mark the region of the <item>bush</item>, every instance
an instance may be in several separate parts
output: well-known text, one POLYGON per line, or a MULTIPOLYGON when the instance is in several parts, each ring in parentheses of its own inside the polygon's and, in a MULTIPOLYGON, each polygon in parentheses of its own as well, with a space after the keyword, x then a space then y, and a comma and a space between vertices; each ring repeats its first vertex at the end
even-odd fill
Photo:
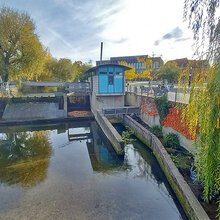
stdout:
POLYGON ((169 134, 165 136, 164 140, 165 144, 166 147, 177 148, 180 146, 179 138, 178 135, 177 135, 173 133, 169 133, 169 134))
POLYGON ((163 136, 162 130, 160 126, 152 126, 154 127, 150 128, 150 132, 157 136, 158 138, 162 138, 163 136))
POLYGON ((131 127, 126 126, 127 131, 123 131, 122 134, 122 140, 126 143, 124 144, 129 144, 133 142, 135 140, 130 137, 135 133, 129 128, 131 127))
POLYGON ((157 97, 155 98, 155 102, 156 104, 158 113, 160 117, 160 123, 162 126, 162 122, 164 119, 169 113, 169 108, 173 107, 172 106, 170 102, 168 102, 167 95, 165 95, 161 97, 157 97))

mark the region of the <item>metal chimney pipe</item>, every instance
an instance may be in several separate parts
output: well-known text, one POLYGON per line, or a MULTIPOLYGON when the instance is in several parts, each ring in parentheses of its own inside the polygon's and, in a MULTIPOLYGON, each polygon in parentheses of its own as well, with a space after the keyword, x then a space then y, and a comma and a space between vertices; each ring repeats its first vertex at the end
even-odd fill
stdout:
POLYGON ((101 46, 100 57, 100 61, 102 61, 102 57, 103 49, 103 42, 101 42, 101 46))

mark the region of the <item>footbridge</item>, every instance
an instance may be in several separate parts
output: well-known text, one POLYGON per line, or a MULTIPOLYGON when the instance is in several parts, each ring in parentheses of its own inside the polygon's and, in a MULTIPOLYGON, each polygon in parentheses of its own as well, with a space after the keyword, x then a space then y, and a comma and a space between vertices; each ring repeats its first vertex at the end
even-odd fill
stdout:
POLYGON ((70 92, 78 93, 82 94, 89 95, 91 91, 90 83, 88 82, 59 82, 45 81, 39 82, 29 81, 25 81, 27 82, 23 82, 23 85, 30 87, 64 87, 66 92, 72 93, 70 92))
POLYGON ((109 108, 103 108, 102 110, 102 114, 105 116, 110 116, 125 115, 139 114, 140 112, 140 111, 139 107, 129 106, 125 107, 121 107, 109 108))

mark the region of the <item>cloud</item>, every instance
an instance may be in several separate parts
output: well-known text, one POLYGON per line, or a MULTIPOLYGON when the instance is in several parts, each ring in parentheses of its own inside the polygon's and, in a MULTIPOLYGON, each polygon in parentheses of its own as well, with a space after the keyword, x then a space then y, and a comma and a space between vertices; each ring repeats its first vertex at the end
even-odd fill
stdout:
POLYGON ((183 31, 178 27, 175 28, 170 32, 166 34, 162 37, 163 40, 170 39, 177 39, 181 37, 182 37, 183 33, 183 31))
POLYGON ((164 35, 163 36, 160 40, 156 40, 154 43, 155 46, 157 46, 165 40, 170 40, 172 39, 176 41, 182 41, 186 40, 186 38, 182 38, 183 35, 183 31, 178 27, 175 28, 169 32, 164 35))
POLYGON ((160 44, 160 40, 156 40, 154 43, 155 46, 158 46, 160 44))
POLYGON ((186 38, 180 38, 175 40, 175 42, 180 42, 189 40, 192 39, 188 37, 186 38))
POLYGON ((112 43, 121 44, 129 40, 127 39, 129 38, 120 38, 122 39, 112 40, 107 40, 112 43))
MULTIPOLYGON (((89 0, 47 0, 37 0, 39 1, 32 0, 28 1, 24 0, 0 0, 0 6, 3 1, 6 6, 15 8, 21 11, 26 11, 33 19, 36 25, 37 34, 44 45, 50 49, 52 56, 59 58, 66 54, 66 56, 70 56, 73 60, 79 59, 79 57, 85 56, 84 59, 87 59, 88 53, 91 57, 91 51, 95 52, 98 47, 99 49, 100 42, 103 41, 101 34, 105 29, 110 19, 121 10, 116 0, 109 0, 105 1, 101 0, 96 0, 96 2, 89 0)), ((112 40, 119 44, 127 40, 124 38, 112 40)))

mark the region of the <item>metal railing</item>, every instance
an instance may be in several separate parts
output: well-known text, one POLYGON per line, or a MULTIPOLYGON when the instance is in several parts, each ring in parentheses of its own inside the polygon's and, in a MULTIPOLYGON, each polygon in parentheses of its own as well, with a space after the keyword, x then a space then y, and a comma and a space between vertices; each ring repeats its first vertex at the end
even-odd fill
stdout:
POLYGON ((102 110, 102 114, 105 116, 123 115, 139 114, 140 113, 140 109, 137 107, 119 107, 115 108, 103 108, 102 110))
POLYGON ((7 91, 5 90, 9 90, 9 86, 8 82, 4 82, 0 83, 0 90, 7 91))
POLYGON ((89 82, 85 82, 71 83, 67 82, 66 84, 65 82, 66 90, 68 90, 70 92, 76 92, 85 94, 89 94, 91 91, 90 84, 89 82))

